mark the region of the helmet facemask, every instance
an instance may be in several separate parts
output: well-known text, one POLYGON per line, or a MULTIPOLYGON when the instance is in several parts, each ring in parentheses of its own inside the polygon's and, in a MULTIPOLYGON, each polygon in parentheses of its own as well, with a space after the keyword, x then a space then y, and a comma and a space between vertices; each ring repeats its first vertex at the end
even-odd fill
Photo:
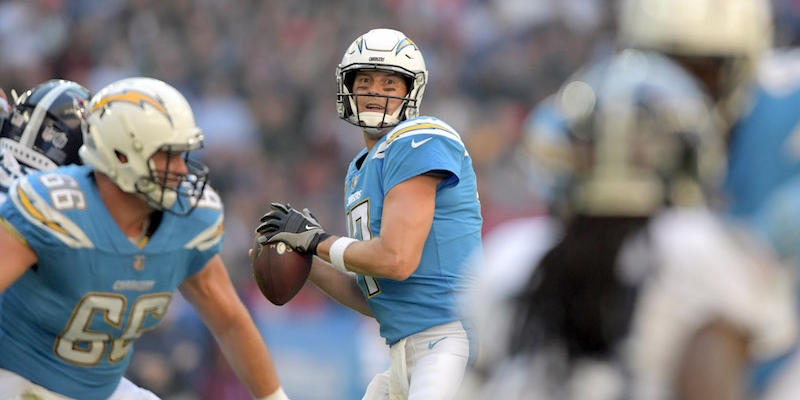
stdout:
POLYGON ((559 215, 568 217, 577 214, 601 216, 646 216, 663 207, 695 207, 713 204, 718 200, 716 191, 724 169, 723 125, 713 110, 713 103, 700 83, 674 61, 659 54, 627 50, 612 58, 579 70, 560 88, 555 102, 566 123, 566 140, 554 142, 545 136, 543 145, 556 144, 565 147, 567 157, 554 164, 548 158, 540 161, 553 165, 555 172, 566 180, 555 199, 555 208, 559 215))
POLYGON ((208 179, 209 169, 204 163, 189 159, 189 152, 174 148, 167 145, 158 150, 167 154, 165 165, 161 170, 157 168, 152 156, 148 163, 149 175, 140 177, 134 184, 136 192, 146 199, 151 208, 170 212, 179 215, 187 215, 195 208, 204 191, 208 179), (173 163, 175 153, 180 153, 186 168, 186 172, 177 171, 173 163))
POLYGON ((406 73, 397 73, 396 71, 379 69, 374 67, 367 68, 354 68, 340 73, 344 84, 340 86, 339 101, 344 107, 347 121, 364 129, 368 134, 377 136, 381 135, 404 120, 410 115, 418 116, 418 104, 421 93, 415 89, 415 77, 406 73), (362 70, 379 70, 391 73, 395 73, 406 82, 407 92, 403 97, 379 94, 356 94, 353 89, 356 74, 362 70), (374 98, 384 111, 363 111, 359 112, 358 105, 359 98, 374 98), (389 114, 391 100, 396 100, 401 103, 389 114))

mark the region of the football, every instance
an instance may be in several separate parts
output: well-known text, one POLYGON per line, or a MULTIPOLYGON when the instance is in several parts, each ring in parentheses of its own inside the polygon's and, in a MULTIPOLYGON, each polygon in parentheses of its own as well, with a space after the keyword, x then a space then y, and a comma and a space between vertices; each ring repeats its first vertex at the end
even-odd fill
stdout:
POLYGON ((305 283, 309 275, 313 256, 296 251, 283 242, 267 243, 262 245, 259 241, 257 234, 251 257, 251 264, 253 276, 262 294, 272 303, 279 306, 285 304, 297 294, 305 283))

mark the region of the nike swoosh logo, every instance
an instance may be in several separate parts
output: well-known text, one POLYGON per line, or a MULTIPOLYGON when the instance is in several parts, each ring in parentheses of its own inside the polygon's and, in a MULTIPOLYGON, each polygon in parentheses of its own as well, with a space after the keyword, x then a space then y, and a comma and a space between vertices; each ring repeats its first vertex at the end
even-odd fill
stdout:
POLYGON ((441 341, 447 338, 447 336, 445 336, 435 341, 429 342, 428 348, 431 349, 433 349, 435 345, 439 343, 441 341))
POLYGON ((427 138, 418 142, 412 139, 411 146, 413 148, 417 148, 432 139, 432 137, 428 137, 430 138, 427 138))
POLYGON ((316 227, 314 226, 307 225, 306 224, 305 229, 308 230, 316 229, 316 227))

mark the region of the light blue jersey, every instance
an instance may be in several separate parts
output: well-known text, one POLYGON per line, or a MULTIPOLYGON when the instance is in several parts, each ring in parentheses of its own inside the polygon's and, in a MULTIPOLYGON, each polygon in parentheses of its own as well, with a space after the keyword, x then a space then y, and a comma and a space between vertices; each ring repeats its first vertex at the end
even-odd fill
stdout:
MULTIPOLYGON (((729 212, 749 224, 759 236, 777 251, 782 258, 800 260, 800 203, 800 139, 800 113, 797 108, 800 103, 800 49, 772 50, 759 64, 757 84, 750 112, 744 116, 732 132, 729 154, 728 175, 725 182, 726 194, 729 198, 729 212)), ((792 365, 791 359, 799 355, 797 347, 793 352, 782 357, 757 365, 751 378, 754 393, 759 394, 773 386, 772 380, 785 374, 784 369, 792 365)))
POLYGON ((456 131, 439 119, 428 117, 419 117, 399 124, 381 138, 369 153, 365 148, 357 155, 349 167, 345 182, 345 208, 349 236, 362 240, 368 240, 379 235, 385 195, 396 185, 413 177, 433 171, 441 172, 448 176, 440 183, 436 196, 436 205, 433 223, 425 243, 419 267, 408 279, 401 281, 358 275, 358 282, 380 327, 380 332, 389 346, 405 337, 432 327, 461 319, 457 296, 471 285, 472 278, 468 270, 468 257, 481 249, 481 233, 482 221, 472 161, 456 131))
POLYGON ((99 195, 90 166, 67 166, 48 172, 34 172, 11 185, 8 199, 0 208, 0 223, 23 238, 38 256, 38 263, 3 293, 0 308, 0 368, 8 369, 48 389, 71 397, 89 400, 107 399, 117 386, 130 360, 134 342, 143 332, 153 329, 166 313, 175 289, 183 280, 202 269, 211 258, 220 251, 223 234, 222 204, 217 194, 208 187, 193 213, 183 218, 166 212, 151 239, 141 241, 139 247, 126 237, 112 218, 99 195))
POLYGON ((774 51, 760 61, 758 77, 751 109, 740 120, 731 133, 729 152, 728 173, 725 183, 725 189, 729 203, 728 211, 735 216, 746 216, 752 214, 764 201, 770 192, 800 172, 800 114, 798 106, 800 102, 800 50, 774 51))
POLYGON ((757 234, 771 244, 781 258, 791 260, 800 260, 800 175, 783 185, 769 196, 764 203, 750 219, 757 234))

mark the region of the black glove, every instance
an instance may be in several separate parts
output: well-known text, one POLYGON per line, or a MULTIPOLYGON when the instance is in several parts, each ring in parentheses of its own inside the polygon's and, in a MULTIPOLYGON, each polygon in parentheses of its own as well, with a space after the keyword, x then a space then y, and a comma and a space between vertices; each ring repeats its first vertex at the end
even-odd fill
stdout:
POLYGON ((281 241, 299 251, 316 255, 316 248, 319 243, 331 236, 324 232, 317 221, 307 208, 301 213, 293 208, 288 204, 271 203, 272 210, 260 218, 261 223, 255 231, 263 236, 258 239, 260 243, 270 243, 281 241))

